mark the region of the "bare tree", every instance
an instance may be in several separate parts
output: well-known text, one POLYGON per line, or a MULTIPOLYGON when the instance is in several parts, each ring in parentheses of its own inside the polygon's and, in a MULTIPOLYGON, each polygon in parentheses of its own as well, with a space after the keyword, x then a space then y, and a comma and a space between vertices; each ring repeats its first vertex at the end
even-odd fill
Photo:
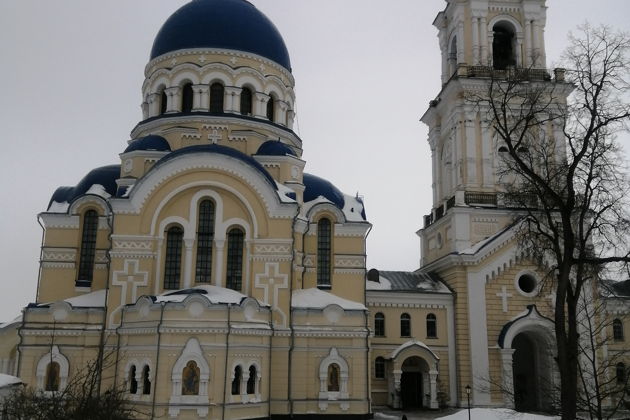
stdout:
POLYGON ((126 398, 126 392, 119 387, 114 386, 110 387, 103 392, 100 391, 100 382, 102 374, 100 367, 108 368, 113 365, 113 353, 106 353, 100 362, 91 361, 82 369, 75 373, 68 383, 65 388, 54 391, 41 391, 26 387, 20 388, 6 398, 0 406, 0 418, 15 420, 123 420, 135 418, 139 413, 126 398))
POLYGON ((561 382, 560 398, 562 419, 575 420, 578 401, 580 339, 579 334, 579 304, 583 291, 612 269, 627 268, 630 261, 630 219, 628 209, 630 189, 617 135, 628 128, 630 109, 628 104, 630 59, 630 35, 601 27, 594 28, 584 24, 576 36, 570 35, 570 45, 564 57, 565 70, 556 69, 554 80, 534 69, 510 69, 493 76, 489 91, 473 99, 478 106, 487 113, 496 136, 501 161, 499 174, 505 189, 505 204, 520 209, 519 242, 541 266, 547 267, 547 285, 555 293, 554 319, 558 366, 561 382))

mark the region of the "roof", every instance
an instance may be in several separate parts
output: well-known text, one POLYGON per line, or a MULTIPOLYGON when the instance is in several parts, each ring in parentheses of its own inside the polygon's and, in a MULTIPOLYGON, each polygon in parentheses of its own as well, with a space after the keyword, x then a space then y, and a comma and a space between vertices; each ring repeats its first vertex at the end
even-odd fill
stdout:
POLYGON ((153 59, 161 55, 184 49, 209 48, 236 50, 256 54, 275 62, 291 72, 291 66, 289 54, 281 34, 272 22, 252 4, 244 0, 194 0, 179 9, 167 19, 158 33, 154 41, 150 57, 153 59))
POLYGON ((345 299, 331 293, 315 288, 308 289, 302 289, 293 291, 291 304, 292 308, 307 309, 323 309, 330 305, 337 305, 346 310, 366 310, 366 307, 361 303, 345 299))
POLYGON ((283 156, 288 155, 293 156, 297 156, 291 147, 282 142, 278 140, 271 140, 265 142, 261 145, 256 153, 257 155, 270 156, 283 156))
POLYGON ((89 193, 93 193, 99 195, 106 193, 110 196, 115 196, 117 189, 116 181, 120 176, 120 164, 100 167, 92 170, 74 187, 67 186, 58 188, 52 196, 48 206, 49 210, 53 202, 60 203, 69 203, 81 196, 89 193), (95 186, 100 186, 103 188, 92 188, 95 186))
POLYGON ((164 137, 156 135, 150 135, 145 137, 139 138, 131 142, 125 150, 124 153, 129 153, 129 152, 142 150, 143 151, 171 151, 171 148, 168 142, 164 137))
POLYGON ((305 186, 305 189, 303 197, 305 203, 315 200, 321 196, 333 203, 340 209, 344 209, 345 201, 344 196, 340 190, 329 181, 311 174, 305 173, 303 175, 303 182, 305 186))
POLYGON ((626 298, 630 297, 630 280, 620 281, 608 280, 604 280, 600 283, 604 291, 605 295, 609 297, 615 297, 626 298))
POLYGON ((198 285, 193 288, 189 288, 166 292, 155 297, 154 301, 158 303, 161 302, 183 302, 188 296, 195 295, 202 296, 208 300, 212 304, 240 304, 247 296, 237 291, 212 285, 198 285))
MULTIPOLYGON (((156 163, 152 169, 153 171, 163 164, 175 158, 189 154, 206 153, 219 154, 236 159, 256 169, 269 183, 276 192, 278 188, 274 179, 264 167, 253 158, 233 148, 214 144, 204 145, 191 146, 179 149, 165 156, 156 163)), ((199 1, 206 1, 204 0, 196 0, 199 1)))
POLYGON ((418 272, 392 271, 379 271, 379 281, 367 281, 366 287, 368 291, 414 292, 419 293, 451 293, 450 290, 436 273, 432 272, 428 273, 420 271, 418 272))

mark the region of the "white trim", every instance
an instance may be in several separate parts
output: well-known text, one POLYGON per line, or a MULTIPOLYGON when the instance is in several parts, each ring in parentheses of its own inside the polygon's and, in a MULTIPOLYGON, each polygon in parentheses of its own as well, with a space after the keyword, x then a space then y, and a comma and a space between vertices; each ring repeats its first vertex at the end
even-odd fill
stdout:
POLYGON ((59 387, 59 392, 63 391, 67 385, 69 370, 69 361, 59 350, 58 346, 54 345, 49 353, 45 354, 40 358, 36 368, 37 388, 43 391, 45 390, 45 385, 46 371, 49 363, 54 362, 59 363, 59 376, 60 380, 59 387))
POLYGON ((200 417, 204 417, 208 415, 209 407, 209 402, 208 385, 210 377, 210 368, 204 356, 199 341, 195 338, 190 338, 177 361, 174 365, 171 374, 171 396, 169 402, 169 416, 176 417, 179 413, 181 409, 188 409, 187 405, 191 405, 190 409, 196 409, 197 413, 200 417), (199 395, 182 395, 182 381, 183 369, 189 361, 195 361, 200 372, 199 395))
MULTIPOLYGON (((345 359, 341 356, 336 348, 332 347, 327 357, 326 357, 320 362, 319 373, 320 390, 319 393, 319 407, 320 411, 325 411, 328 408, 329 401, 344 400, 349 398, 348 388, 349 370, 348 364, 345 359), (336 364, 339 368, 339 392, 328 391, 327 385, 328 375, 328 369, 331 364, 336 364)), ((349 407, 349 402, 341 402, 340 407, 342 411, 347 411, 349 407)))

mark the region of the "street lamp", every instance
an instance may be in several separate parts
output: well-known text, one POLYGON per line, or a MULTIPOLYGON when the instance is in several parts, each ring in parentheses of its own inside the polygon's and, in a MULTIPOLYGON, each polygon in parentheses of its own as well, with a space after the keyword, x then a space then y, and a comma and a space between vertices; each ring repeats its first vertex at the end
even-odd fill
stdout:
POLYGON ((470 397, 471 389, 470 385, 467 385, 465 389, 466 390, 468 406, 468 418, 469 420, 471 419, 470 402, 470 397))

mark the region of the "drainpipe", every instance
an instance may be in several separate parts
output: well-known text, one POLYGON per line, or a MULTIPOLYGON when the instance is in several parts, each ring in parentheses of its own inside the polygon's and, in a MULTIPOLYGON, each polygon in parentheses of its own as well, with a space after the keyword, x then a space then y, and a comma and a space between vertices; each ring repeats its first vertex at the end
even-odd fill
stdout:
POLYGON ((42 236, 40 250, 40 264, 38 272, 37 286, 36 297, 36 302, 39 302, 40 283, 41 279, 42 273, 41 261, 43 256, 43 252, 45 236, 45 228, 41 221, 41 213, 37 215, 37 221, 40 226, 42 229, 42 236))
POLYGON ((151 411, 151 419, 155 418, 155 413, 156 397, 157 393, 156 390, 156 386, 158 382, 159 362, 160 358, 161 338, 161 328, 163 323, 163 319, 166 302, 161 302, 161 311, 160 320, 157 329, 158 340, 157 345, 157 350, 155 370, 153 390, 152 406, 151 411))
MULTIPOLYGON (((371 363, 370 356, 370 344, 369 337, 370 339, 369 320, 369 312, 367 308, 367 289, 366 285, 367 275, 367 270, 364 276, 364 305, 366 306, 366 310, 364 313, 365 317, 366 339, 365 338, 366 346, 366 394, 368 406, 368 414, 371 414, 371 410, 370 373, 370 367, 371 363)), ((371 224, 365 236, 365 241, 372 229, 372 225, 371 224)), ((367 264, 367 253, 365 249, 364 256, 367 264)))
MULTIPOLYGON (((293 268, 295 256, 295 252, 293 252, 291 261, 290 274, 289 297, 289 316, 290 342, 288 362, 287 394, 287 398, 289 402, 289 414, 290 418, 293 418, 294 404, 291 391, 292 387, 292 362, 295 345, 293 322, 293 315, 292 304, 293 288, 294 268, 293 268)), ((298 207, 292 223, 292 241, 293 239, 292 249, 295 249, 295 226, 299 215, 300 215, 302 206, 298 204, 298 207)), ((302 252, 304 255, 304 244, 305 232, 302 235, 302 252)), ((302 270, 301 275, 301 284, 303 289, 303 279, 304 275, 302 270)))
POLYGON ((118 369, 119 365, 120 346, 121 336, 119 331, 122 327, 124 322, 125 307, 123 307, 121 313, 121 321, 120 325, 116 328, 117 343, 116 350, 115 367, 114 380, 114 386, 117 386, 118 369))
POLYGON ((271 307, 269 309, 269 324, 271 329, 271 333, 269 343, 269 347, 268 352, 269 350, 268 365, 268 374, 267 378, 268 386, 268 418, 271 418, 271 383, 272 361, 272 348, 273 348, 272 344, 273 338, 275 331, 273 325, 273 311, 271 307))
POLYGON ((222 407, 222 420, 226 419, 225 418, 225 410, 227 399, 228 386, 227 385, 228 360, 229 346, 229 341, 231 330, 231 304, 228 302, 227 307, 228 311, 227 324, 226 345, 225 351, 224 370, 224 379, 225 383, 224 390, 224 395, 222 407))

